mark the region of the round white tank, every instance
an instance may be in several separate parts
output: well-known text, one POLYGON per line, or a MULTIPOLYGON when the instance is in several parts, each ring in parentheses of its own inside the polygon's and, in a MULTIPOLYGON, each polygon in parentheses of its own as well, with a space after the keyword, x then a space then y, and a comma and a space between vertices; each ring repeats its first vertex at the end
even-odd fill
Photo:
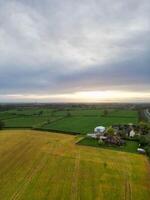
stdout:
POLYGON ((101 126, 99 126, 95 128, 94 131, 95 132, 99 133, 103 133, 105 131, 105 127, 101 126))

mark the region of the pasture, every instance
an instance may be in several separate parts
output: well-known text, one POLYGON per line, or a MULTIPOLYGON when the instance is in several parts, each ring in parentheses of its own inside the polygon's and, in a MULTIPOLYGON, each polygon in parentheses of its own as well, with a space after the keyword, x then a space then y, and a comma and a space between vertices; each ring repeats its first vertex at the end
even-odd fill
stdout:
POLYGON ((8 128, 36 128, 36 127, 40 128, 44 130, 53 130, 71 132, 75 132, 85 134, 85 133, 93 131, 93 128, 99 125, 102 125, 107 127, 112 125, 115 124, 125 124, 132 123, 136 124, 138 121, 138 115, 137 111, 132 110, 118 109, 107 109, 108 113, 107 112, 107 116, 104 116, 104 110, 99 108, 100 109, 82 109, 78 108, 74 109, 69 109, 65 108, 63 109, 33 108, 23 108, 21 109, 14 109, 2 112, 0 112, 0 119, 5 123, 5 127, 8 128))
POLYGON ((61 120, 51 123, 47 124, 41 128, 45 129, 50 130, 48 129, 71 132, 75 132, 85 134, 93 131, 94 127, 101 125, 105 126, 106 127, 116 124, 125 124, 132 123, 136 124, 137 123, 137 119, 136 115, 132 115, 132 113, 131 112, 129 117, 127 113, 121 114, 117 113, 113 114, 106 116, 106 117, 101 115, 97 116, 81 116, 74 116, 66 117, 61 120))
POLYGON ((146 156, 131 153, 121 152, 99 148, 76 145, 75 142, 80 138, 74 136, 68 135, 26 130, 6 130, 0 132, 0 199, 5 200, 40 200, 44 199, 55 200, 78 200, 76 199, 91 200, 97 199, 104 200, 149 200, 150 196, 150 176, 149 172, 150 166, 146 156))

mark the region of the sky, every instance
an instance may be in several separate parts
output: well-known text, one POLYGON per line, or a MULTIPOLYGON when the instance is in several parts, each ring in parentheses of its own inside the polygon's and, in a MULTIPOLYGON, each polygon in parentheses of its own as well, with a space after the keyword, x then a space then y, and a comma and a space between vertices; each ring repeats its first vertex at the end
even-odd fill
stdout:
POLYGON ((128 0, 124 1, 120 0, 61 0, 0 0, 0 102, 150 102, 150 0, 128 0))

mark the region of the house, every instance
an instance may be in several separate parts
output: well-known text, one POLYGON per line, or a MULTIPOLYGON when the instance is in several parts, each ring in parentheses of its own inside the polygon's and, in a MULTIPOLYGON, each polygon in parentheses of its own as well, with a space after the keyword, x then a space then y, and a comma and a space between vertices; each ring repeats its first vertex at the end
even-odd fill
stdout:
POLYGON ((136 133, 135 132, 133 129, 129 132, 129 137, 134 137, 136 133))
POLYGON ((117 134, 123 136, 120 134, 124 134, 122 135, 129 137, 134 137, 136 133, 135 131, 137 128, 137 126, 130 123, 130 124, 115 125, 112 125, 112 126, 114 129, 116 133, 117 134))

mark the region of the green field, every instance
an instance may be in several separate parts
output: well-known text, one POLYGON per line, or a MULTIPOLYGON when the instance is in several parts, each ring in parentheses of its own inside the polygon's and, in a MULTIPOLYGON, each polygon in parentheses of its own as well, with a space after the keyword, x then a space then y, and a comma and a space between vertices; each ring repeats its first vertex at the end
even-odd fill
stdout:
MULTIPOLYGON (((59 115, 63 116, 64 114, 64 117, 67 113, 68 112, 73 116, 102 116, 103 114, 104 109, 82 109, 76 108, 78 109, 63 110, 59 110, 55 112, 55 115, 59 115)), ((128 110, 112 109, 107 109, 108 113, 108 117, 121 117, 136 118, 137 116, 137 112, 132 110, 128 110)))
POLYGON ((50 124, 53 120, 54 121, 60 118, 56 117, 52 117, 42 116, 43 117, 39 116, 29 116, 27 117, 21 117, 8 119, 4 120, 5 126, 6 127, 16 128, 18 127, 22 128, 23 126, 23 128, 28 127, 28 128, 35 127, 40 127, 49 122, 50 124))
POLYGON ((74 136, 61 134, 24 130, 13 130, 7 131, 0 131, 0 200, 14 200, 18 199, 25 200, 76 200, 93 200, 97 199, 104 200, 150 200, 150 176, 149 171, 150 167, 148 159, 146 156, 130 153, 116 151, 100 148, 96 148, 78 145, 75 144, 78 138, 74 136))
POLYGON ((42 114, 45 115, 52 114, 50 113, 54 110, 53 109, 41 108, 24 108, 20 109, 14 109, 6 111, 0 112, 0 116, 4 114, 17 115, 15 116, 24 115, 30 116, 33 115, 38 115, 42 110, 42 114))
POLYGON ((125 124, 132 123, 136 124, 138 121, 138 115, 137 111, 120 109, 107 109, 108 113, 107 116, 104 116, 104 110, 102 109, 78 109, 80 108, 72 109, 51 109, 45 108, 41 109, 37 108, 24 108, 20 109, 14 109, 6 111, 0 112, 0 119, 5 123, 5 127, 8 128, 30 128, 37 127, 46 130, 54 130, 70 132, 84 133, 91 132, 93 131, 94 127, 101 125, 108 127, 114 124, 125 124), (61 117, 61 120, 57 120, 60 119, 61 117))
POLYGON ((44 126, 43 125, 43 129, 51 129, 55 130, 71 132, 84 133, 84 134, 89 132, 93 132, 94 128, 97 126, 102 125, 107 127, 112 125, 115 124, 124 124, 133 123, 137 123, 137 119, 133 117, 134 118, 122 117, 97 117, 93 116, 85 117, 81 116, 83 117, 71 117, 65 118, 61 120, 48 124, 44 126))

